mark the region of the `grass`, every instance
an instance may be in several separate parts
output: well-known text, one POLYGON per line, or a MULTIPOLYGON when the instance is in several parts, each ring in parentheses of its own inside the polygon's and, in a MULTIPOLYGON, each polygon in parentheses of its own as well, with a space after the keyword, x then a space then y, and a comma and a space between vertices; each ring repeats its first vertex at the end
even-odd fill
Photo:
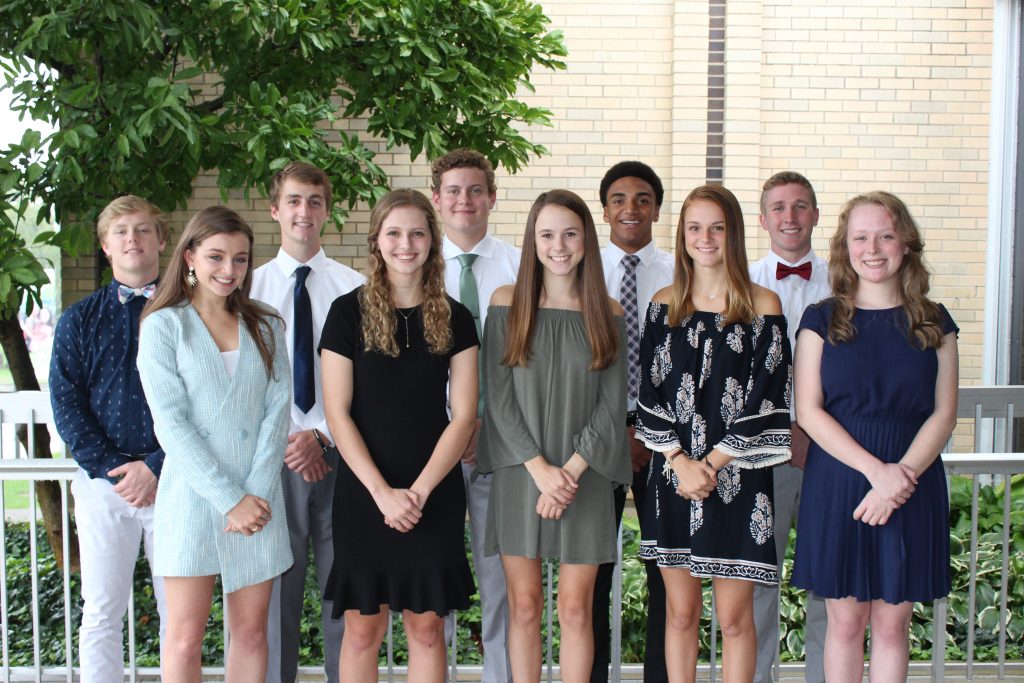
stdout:
POLYGON ((23 510, 28 508, 29 502, 29 482, 25 481, 3 481, 4 505, 5 510, 23 510))

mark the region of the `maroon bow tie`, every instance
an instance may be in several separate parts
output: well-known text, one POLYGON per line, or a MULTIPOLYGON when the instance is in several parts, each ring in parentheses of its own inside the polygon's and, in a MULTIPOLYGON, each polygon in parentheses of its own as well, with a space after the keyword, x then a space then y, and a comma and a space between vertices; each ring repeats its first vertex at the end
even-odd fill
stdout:
POLYGON ((781 280, 791 275, 796 275, 805 280, 810 280, 812 269, 812 263, 809 261, 795 267, 792 267, 782 263, 777 263, 776 276, 776 280, 781 280))

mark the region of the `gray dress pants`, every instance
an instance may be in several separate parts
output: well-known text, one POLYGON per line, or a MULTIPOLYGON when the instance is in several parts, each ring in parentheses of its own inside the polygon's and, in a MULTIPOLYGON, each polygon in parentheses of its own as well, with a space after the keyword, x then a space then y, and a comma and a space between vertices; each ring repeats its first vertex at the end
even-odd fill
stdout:
MULTIPOLYGON (((332 528, 332 507, 335 484, 340 458, 338 451, 331 447, 324 456, 332 469, 323 480, 313 483, 306 482, 300 475, 283 466, 282 481, 291 548, 294 559, 294 565, 275 580, 268 618, 268 665, 266 683, 294 683, 297 676, 300 629, 310 542, 312 543, 318 588, 322 596, 334 559, 332 528)), ((339 661, 344 619, 331 619, 332 603, 324 599, 321 603, 323 643, 327 681, 337 683, 339 676, 339 661)))

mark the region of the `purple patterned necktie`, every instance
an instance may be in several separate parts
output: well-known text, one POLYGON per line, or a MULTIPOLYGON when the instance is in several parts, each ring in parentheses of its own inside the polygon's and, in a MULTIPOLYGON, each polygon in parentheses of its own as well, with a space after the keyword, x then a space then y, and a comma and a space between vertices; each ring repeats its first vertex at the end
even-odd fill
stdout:
POLYGON ((631 401, 635 401, 638 395, 639 381, 639 347, 640 339, 637 292, 636 268, 640 261, 640 257, 635 254, 625 254, 621 261, 624 271, 619 291, 619 300, 624 310, 627 341, 628 379, 628 397, 631 401))

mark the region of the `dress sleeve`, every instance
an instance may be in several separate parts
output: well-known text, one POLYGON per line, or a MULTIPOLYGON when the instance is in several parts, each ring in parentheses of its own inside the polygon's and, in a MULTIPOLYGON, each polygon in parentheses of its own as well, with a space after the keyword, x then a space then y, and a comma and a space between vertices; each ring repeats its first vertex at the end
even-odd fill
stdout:
POLYGON ((954 332, 959 336, 959 328, 944 305, 939 304, 940 314, 940 319, 939 324, 944 335, 954 332))
POLYGON ((615 483, 628 485, 632 480, 632 469, 625 429, 626 415, 626 377, 625 358, 628 353, 624 319, 616 316, 615 324, 619 339, 619 351, 614 362, 600 372, 597 403, 586 425, 573 439, 574 448, 595 472, 615 483))
POLYGON ((355 357, 361 333, 361 324, 358 293, 359 289, 338 298, 332 303, 325 321, 321 336, 318 352, 325 349, 351 359, 355 357))
POLYGON ((449 303, 451 307, 452 325, 452 344, 451 355, 453 356, 468 348, 481 345, 476 329, 476 326, 472 315, 465 306, 449 297, 449 303))
POLYGON ((798 335, 800 330, 808 329, 812 331, 820 337, 827 340, 832 308, 828 299, 824 301, 807 307, 804 312, 801 318, 798 329, 798 335))
POLYGON ((635 437, 643 442, 649 449, 660 452, 667 452, 681 447, 680 439, 675 429, 676 416, 663 406, 674 404, 675 394, 664 382, 671 366, 671 332, 667 320, 667 306, 651 301, 646 314, 639 352, 640 378, 637 405, 637 423, 635 437))
MULTIPOLYGON (((171 310, 164 309, 148 316, 141 324, 137 364, 145 394, 152 411, 156 435, 165 450, 173 455, 193 490, 209 502, 223 516, 242 500, 245 492, 221 471, 216 458, 189 418, 190 398, 180 375, 178 364, 178 345, 182 343, 180 328, 171 310)), ((195 372, 196 368, 180 368, 184 372, 195 372)))
POLYGON ((792 363, 787 334, 785 318, 781 315, 755 316, 752 326, 753 349, 748 378, 727 378, 721 404, 721 409, 726 429, 724 438, 714 448, 734 458, 734 463, 741 468, 756 468, 772 466, 788 461, 791 457, 791 433, 790 408, 792 385, 792 363))
POLYGON ((478 470, 482 473, 490 473, 500 468, 520 465, 543 453, 529 431, 517 400, 513 380, 513 369, 502 364, 509 307, 490 306, 485 325, 483 374, 485 391, 485 407, 477 452, 478 470))
MULTIPOLYGON (((279 484, 287 442, 287 435, 290 422, 291 387, 291 372, 287 351, 283 322, 278 317, 268 317, 269 331, 273 336, 275 349, 273 369, 273 376, 269 379, 263 399, 263 416, 260 426, 252 466, 245 482, 246 491, 269 502, 279 484)), ((258 362, 263 365, 261 357, 258 362)))

